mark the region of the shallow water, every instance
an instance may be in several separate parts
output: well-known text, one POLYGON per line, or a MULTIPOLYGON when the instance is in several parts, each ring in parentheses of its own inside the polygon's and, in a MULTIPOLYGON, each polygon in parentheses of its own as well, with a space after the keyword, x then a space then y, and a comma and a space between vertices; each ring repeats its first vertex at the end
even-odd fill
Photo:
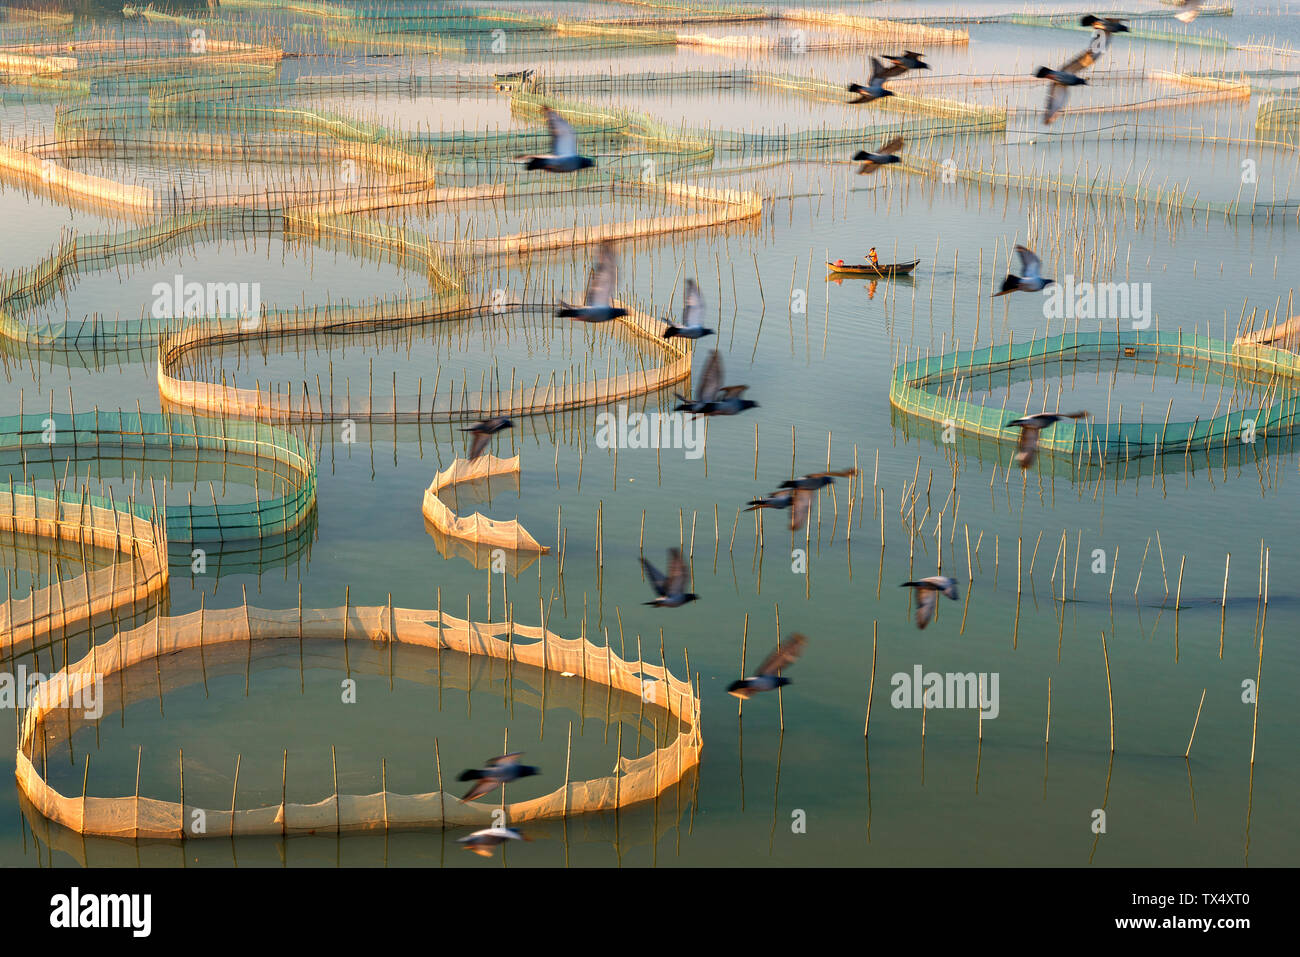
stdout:
MULTIPOLYGON (((715 335, 697 349, 696 370, 716 343, 730 384, 745 383, 761 408, 709 422, 705 452, 597 447, 598 409, 517 418, 493 451, 522 457, 520 482, 446 494, 449 505, 519 522, 553 552, 503 576, 444 549, 419 516, 424 489, 464 448, 460 423, 357 426, 350 444, 337 423, 310 427, 320 449, 317 503, 300 541, 214 545, 207 574, 193 575, 188 543, 173 543, 169 613, 249 603, 277 607, 385 604, 473 613, 535 624, 544 603, 552 630, 635 651, 701 678, 704 748, 700 773, 653 804, 536 827, 533 842, 508 849, 508 864, 786 864, 1289 865, 1299 859, 1297 706, 1286 690, 1300 675, 1300 656, 1287 640, 1300 613, 1290 582, 1300 548, 1285 531, 1298 458, 1289 437, 1099 467, 1045 454, 1026 472, 1012 466, 1012 442, 942 437, 940 428, 893 411, 887 398, 894 365, 905 357, 1129 323, 1049 313, 1035 293, 990 299, 1022 242, 1042 256, 1045 276, 1149 284, 1152 329, 1231 338, 1242 317, 1286 314, 1294 281, 1296 153, 1253 141, 1254 99, 1070 117, 1050 131, 1090 131, 1087 139, 1044 134, 1035 117, 1043 89, 1022 75, 1083 48, 1087 33, 996 23, 970 26, 970 46, 929 50, 937 95, 1017 107, 1010 134, 916 142, 918 156, 1086 182, 1094 177, 1230 203, 1239 193, 1293 204, 1272 219, 1107 203, 1067 189, 1023 189, 888 170, 860 178, 844 156, 723 153, 681 179, 765 193, 762 226, 678 233, 623 244, 620 291, 658 316, 679 313, 683 278, 697 277, 715 335), (895 707, 890 694, 914 670, 999 675, 996 718, 972 708, 895 707), (840 480, 817 500, 808 531, 790 537, 782 513, 757 520, 739 509, 792 475, 857 463, 862 481, 840 480), (782 694, 738 704, 723 688, 792 630, 810 639, 782 694), (638 562, 681 544, 693 555, 695 604, 656 610, 638 562), (940 570, 957 578, 961 596, 918 632, 903 581, 940 570), (859 261, 873 244, 885 260, 923 260, 911 279, 828 281, 825 260, 859 261), (993 73, 1018 78, 990 93, 962 78, 993 73), (1159 137, 1215 129, 1233 143, 1159 137), (1241 695, 1261 671, 1259 717, 1241 695), (1190 762, 1181 756, 1205 691, 1190 762), (1107 833, 1090 830, 1093 809, 1107 809, 1107 833), (1113 699, 1115 752, 1111 754, 1107 665, 1113 699), (1254 184, 1238 172, 1255 159, 1254 184)), ((511 787, 511 801, 547 793, 562 782, 571 721, 573 778, 609 773, 621 712, 624 742, 641 739, 629 707, 583 720, 551 679, 519 678, 512 707, 501 666, 465 674, 466 659, 442 664, 411 655, 421 681, 392 680, 383 654, 358 647, 345 663, 336 645, 299 668, 297 654, 137 700, 50 754, 52 782, 75 794, 89 753, 91 794, 132 794, 139 756, 141 793, 175 801, 183 747, 187 796, 225 807, 240 756, 239 806, 279 802, 284 751, 289 801, 331 796, 333 748, 342 792, 435 789, 434 739, 450 776, 510 744, 544 773, 511 787), (349 666, 359 671, 359 705, 338 701, 349 666)), ((391 390, 391 383, 510 375, 636 359, 647 347, 546 318, 505 314, 312 344, 265 342, 202 354, 193 371, 280 385, 320 375, 391 390)), ((174 277, 261 283, 263 301, 285 306, 431 293, 419 269, 266 231, 247 238, 182 247, 124 268, 85 272, 38 309, 41 318, 138 317, 155 283, 174 277)), ((453 846, 461 831, 134 845, 50 831, 1 789, 0 861, 12 864, 486 864, 453 846)), ((1194 370, 1111 363, 967 385, 1016 410, 1030 402, 1112 418, 1180 421, 1258 402, 1266 389, 1194 370)), ((557 74, 730 69, 740 66, 841 80, 862 72, 864 50, 733 56, 683 48, 433 60, 424 56, 286 61, 284 72, 478 75, 532 67, 557 74)), ((66 409, 160 409, 153 347, 95 356, 7 344, 0 411, 66 409)), ((792 97, 704 90, 563 95, 648 112, 668 125, 771 132, 845 124, 850 108, 792 97)), ((621 221, 673 208, 573 193, 561 199, 394 208, 375 217, 439 239, 621 221)), ((1295 84, 1295 59, 1119 38, 1096 83, 1072 95, 1071 104, 1130 104, 1168 91, 1104 74, 1145 69, 1280 70, 1276 83, 1295 84)), ((473 294, 535 304, 581 292, 592 248, 495 257, 454 256, 473 294)), ((0 265, 7 272, 35 263, 68 228, 90 236, 138 225, 120 214, 77 211, 0 186, 0 265)), ((519 129, 505 97, 417 98, 332 97, 327 109, 410 131, 519 129)), ((92 468, 92 490, 170 476, 169 500, 242 501, 271 491, 221 467, 109 461, 92 468)), ((1240 2, 1234 16, 1142 23, 1143 28, 1298 44, 1293 7, 1240 2)), ((1082 8, 1068 4, 845 3, 851 14, 931 17, 1082 8)), ((49 581, 47 541, 0 542, 18 596, 49 581)), ((638 6, 522 1, 511 6, 578 17, 644 15, 638 6)), ((658 410, 673 400, 667 391, 629 400, 629 410, 658 410)), ((29 669, 62 665, 62 651, 20 655, 29 669)), ((75 574, 82 557, 60 551, 59 577, 75 574)), ((714 35, 747 31, 735 24, 685 27, 714 35)))

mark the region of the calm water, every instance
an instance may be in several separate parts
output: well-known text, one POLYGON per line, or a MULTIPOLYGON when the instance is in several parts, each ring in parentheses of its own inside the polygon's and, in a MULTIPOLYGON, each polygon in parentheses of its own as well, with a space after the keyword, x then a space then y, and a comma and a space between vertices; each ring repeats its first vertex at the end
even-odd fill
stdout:
MULTIPOLYGON (((963 79, 1060 64, 1088 41, 1079 30, 970 23, 970 46, 928 49, 934 94, 1015 108, 1008 135, 917 143, 917 156, 1080 181, 1180 190, 1222 203, 1243 195, 1283 210, 1273 220, 1111 205, 1081 195, 921 177, 895 168, 868 180, 847 163, 719 153, 714 166, 683 172, 682 181, 767 194, 762 225, 679 233, 623 245, 620 290, 660 316, 680 311, 682 279, 697 277, 730 383, 747 383, 760 409, 709 424, 706 454, 596 447, 596 409, 555 417, 518 417, 496 452, 523 456, 520 483, 459 494, 456 507, 518 520, 554 552, 504 578, 441 549, 419 515, 424 488, 465 446, 456 425, 359 426, 355 444, 321 426, 317 508, 301 536, 210 559, 209 574, 192 576, 188 549, 173 548, 170 613, 249 603, 284 607, 375 604, 451 609, 536 623, 540 599, 556 632, 603 637, 685 673, 684 651, 701 681, 704 747, 700 772, 653 804, 531 828, 535 841, 508 849, 510 866, 772 864, 1289 865, 1300 859, 1296 682, 1299 546, 1289 531, 1299 459, 1286 440, 1086 471, 1054 458, 1009 475, 1010 443, 942 440, 938 429, 890 410, 892 366, 907 354, 1117 325, 1117 319, 1048 317, 1033 293, 991 300, 1018 242, 1038 250, 1048 276, 1147 284, 1153 329, 1231 337, 1241 316, 1288 309, 1296 256, 1296 151, 1251 142, 1262 87, 1246 100, 1065 116, 1045 134, 1036 115, 1044 91, 1029 79, 989 92, 963 79), (790 476, 826 467, 860 467, 865 489, 840 479, 792 541, 780 515, 766 518, 761 546, 744 504, 790 476), (997 717, 956 709, 893 707, 891 678, 921 671, 997 674, 997 717), (792 630, 811 639, 784 692, 737 705, 723 690, 739 671, 747 615, 749 667, 792 630), (637 561, 644 527, 644 555, 661 565, 666 547, 693 544, 694 605, 655 610, 637 561), (962 592, 924 632, 914 628, 905 579, 935 573, 941 562, 962 592), (827 282, 825 260, 859 261, 873 244, 885 260, 922 259, 909 280, 827 282), (1258 717, 1242 692, 1259 667, 1264 639, 1258 717), (907 491, 915 477, 917 537, 910 555, 907 491), (863 740, 875 629, 876 643, 869 748, 863 740), (1104 634, 1113 699, 1115 751, 1110 753, 1104 634), (1262 550, 1267 548, 1269 605, 1259 602, 1262 550), (1190 762, 1181 756, 1205 691, 1190 762), (603 566, 594 551, 598 506, 603 524, 603 566), (1106 833, 1091 830, 1096 808, 1107 810, 1106 833), (1050 750, 1043 749, 1051 680, 1050 750)), ((306 659, 259 653, 245 670, 135 699, 49 756, 51 783, 73 795, 91 755, 90 794, 131 794, 138 755, 142 793, 175 801, 183 747, 188 800, 227 801, 240 756, 240 807, 277 802, 285 749, 289 800, 315 802, 332 794, 331 746, 343 792, 434 790, 436 738, 445 776, 498 752, 504 738, 544 774, 511 787, 511 800, 545 794, 561 783, 571 723, 574 779, 609 773, 621 723, 625 753, 643 753, 654 731, 627 701, 593 716, 553 679, 516 674, 513 701, 501 670, 407 650, 395 678, 383 655, 358 661, 358 705, 339 704, 342 657, 325 643, 306 659)), ((439 375, 475 380, 489 369, 526 378, 636 358, 629 342, 511 312, 454 324, 200 353, 191 374, 266 384, 326 376, 406 394, 439 375)), ((31 321, 141 316, 156 281, 256 281, 268 307, 429 294, 432 280, 412 265, 377 261, 268 230, 84 273, 31 313, 31 321)), ((12 787, 0 789, 0 863, 19 864, 491 865, 456 848, 459 831, 140 844, 81 838, 39 822, 12 787)), ((1200 371, 1111 362, 967 384, 991 404, 1079 407, 1105 418, 1184 420, 1260 401, 1266 387, 1200 371)), ((864 80, 864 50, 736 56, 672 47, 578 54, 454 58, 329 56, 285 61, 284 75, 487 74, 531 67, 554 74, 745 69, 864 80)), ((0 409, 29 409, 159 409, 154 350, 91 356, 6 344, 0 409)), ((763 131, 886 125, 904 115, 754 90, 703 89, 566 96, 650 113, 677 128, 763 131)), ((678 212, 674 207, 591 190, 574 196, 394 209, 375 218, 442 241, 609 222, 678 212)), ((1135 70, 1173 69, 1259 73, 1258 84, 1295 85, 1297 58, 1120 37, 1071 105, 1131 106, 1157 95, 1135 70)), ((421 98, 364 94, 291 102, 409 131, 522 128, 503 95, 421 98)), ((0 267, 28 267, 69 231, 91 236, 141 225, 113 213, 64 205, 0 184, 0 267)), ((457 258, 473 294, 531 301, 580 296, 592 248, 523 256, 457 258)), ((273 491, 244 474, 214 481, 219 465, 85 460, 68 470, 120 494, 137 478, 170 478, 170 500, 241 501, 273 491)), ((1233 16, 1143 22, 1143 28, 1243 42, 1300 43, 1296 4, 1239 2, 1233 16)), ((138 183, 210 175, 241 186, 277 175, 260 168, 229 173, 152 156, 83 167, 138 183)), ((946 17, 1081 9, 1068 4, 908 2, 842 5, 866 16, 946 17)), ((48 542, 0 540, 16 596, 51 582, 48 542)), ((9 136, 53 128, 47 104, 4 99, 0 119, 9 136)), ((579 17, 647 15, 640 7, 540 1, 509 6, 579 17)), ((508 166, 486 164, 478 181, 536 181, 508 166)), ((28 669, 62 664, 62 648, 25 656, 28 669)), ((61 578, 80 571, 82 554, 53 552, 61 578)), ((744 23, 682 27, 714 36, 747 32, 744 23)), ((37 481, 65 474, 62 461, 28 470, 37 481)), ((670 394, 631 400, 631 409, 660 409, 670 394)), ((0 476, 23 473, 10 454, 0 476)))

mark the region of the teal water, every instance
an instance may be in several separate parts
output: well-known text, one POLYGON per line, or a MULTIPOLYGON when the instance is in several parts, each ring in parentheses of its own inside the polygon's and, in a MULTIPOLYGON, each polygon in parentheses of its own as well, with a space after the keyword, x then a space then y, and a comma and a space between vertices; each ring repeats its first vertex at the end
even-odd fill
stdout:
MULTIPOLYGON (((249 603, 280 608, 386 603, 505 617, 535 624, 544 603, 552 630, 635 648, 701 680, 704 749, 699 773, 652 804, 530 828, 534 841, 507 850, 507 865, 1290 865, 1300 856, 1293 797, 1300 782, 1294 697, 1297 545, 1289 530, 1298 459, 1289 439, 1082 470, 1049 456, 1021 474, 1008 443, 942 440, 938 430, 890 409, 888 383, 903 355, 1054 334, 1075 320, 1048 317, 1034 294, 989 299, 1019 241, 1039 251, 1047 275, 1149 284, 1154 326, 1230 338, 1242 315, 1285 312, 1294 282, 1295 208, 1268 219, 1109 206, 1094 198, 920 178, 894 169, 867 181, 847 163, 720 155, 713 170, 688 170, 684 180, 769 194, 761 227, 678 233, 623 245, 620 290, 662 315, 679 311, 683 278, 697 277, 731 383, 747 383, 760 409, 710 422, 705 455, 596 446, 597 410, 517 419, 494 451, 522 455, 520 483, 458 494, 455 506, 519 521, 553 552, 505 577, 441 552, 419 514, 424 488, 465 446, 456 424, 359 426, 351 444, 336 425, 313 427, 320 448, 318 500, 303 544, 267 543, 265 555, 232 542, 219 574, 192 575, 187 549, 173 550, 170 613, 249 603), (841 479, 819 499, 806 536, 768 516, 760 539, 742 505, 792 475, 858 463, 862 485, 841 479), (921 671, 998 674, 998 710, 893 707, 891 678, 921 671), (738 674, 792 630, 810 638, 779 701, 763 695, 738 708, 723 689, 738 674), (654 610, 637 559, 681 544, 692 553, 696 604, 654 610), (919 632, 902 581, 940 570, 957 578, 962 597, 919 632), (885 259, 922 259, 911 280, 827 282, 824 260, 859 261, 873 244, 885 259), (864 736, 875 633, 875 675, 868 740, 864 736), (1241 698, 1260 670, 1259 710, 1241 698), (1107 832, 1092 832, 1094 809, 1107 811, 1107 832), (1183 755, 1204 693, 1190 761, 1183 755), (1267 549, 1268 610, 1259 593, 1267 549), (1107 659, 1116 746, 1111 754, 1107 659), (604 564, 594 548, 600 508, 604 564)), ((574 778, 609 773, 617 734, 640 739, 629 707, 593 719, 534 674, 509 693, 501 672, 450 663, 412 652, 405 664, 424 677, 392 679, 382 656, 359 668, 359 705, 341 704, 338 649, 321 648, 301 670, 296 655, 256 657, 248 669, 134 700, 50 755, 52 783, 77 794, 88 753, 91 794, 131 794, 139 755, 142 793, 175 801, 183 747, 187 793, 221 804, 240 758, 240 802, 278 803, 285 750, 289 800, 316 801, 333 794, 331 747, 338 756, 340 790, 433 790, 436 739, 445 777, 498 752, 504 738, 544 772, 511 788, 511 800, 545 794, 562 782, 570 722, 574 778)), ((1259 199, 1295 197, 1296 152, 1252 143, 1253 100, 1062 119, 1068 129, 1124 129, 1130 139, 1022 142, 1037 118, 1017 115, 1007 139, 936 140, 923 151, 1070 176, 1082 161, 1119 183, 1175 184, 1230 202, 1241 159, 1257 159, 1259 199), (1151 143, 1160 131, 1217 130, 1239 144, 1151 143)), ((509 314, 367 337, 204 355, 204 368, 266 383, 323 374, 387 383, 516 368, 532 376, 627 355, 628 343, 509 314)), ((45 317, 138 316, 159 276, 261 283, 265 301, 283 305, 428 293, 419 271, 269 235, 207 245, 80 277, 43 308, 45 317)), ((129 844, 52 831, 0 788, 0 861, 16 865, 497 865, 460 852, 457 831, 129 844)), ((159 410, 153 351, 92 359, 7 346, 0 409, 93 408, 159 410)), ((1110 369, 1034 374, 1032 397, 1110 417, 1191 419, 1213 410, 1222 381, 1125 366, 1111 390, 1110 369)), ((839 123, 838 106, 708 91, 616 99, 675 124, 761 131, 839 123)), ((947 96, 968 99, 961 75, 1023 72, 1082 47, 1086 33, 993 24, 971 28, 970 47, 929 52, 947 96)), ((591 248, 458 261, 475 293, 534 302, 581 291, 591 248)), ((67 208, 1 187, 0 265, 9 272, 42 256, 67 228, 93 235, 133 225, 111 214, 67 208)), ((861 68, 862 51, 740 61, 681 49, 541 61, 554 72, 720 69, 731 62, 837 78, 861 68)), ((579 201, 463 206, 478 235, 656 214, 630 201, 589 194, 579 201)), ((1185 31, 1300 42, 1293 9, 1241 3, 1232 18, 1202 18, 1185 31)), ((498 128, 507 118, 467 97, 457 118, 443 100, 421 121, 405 103, 361 102, 360 116, 404 112, 402 128, 498 128)), ((204 489, 215 467, 90 462, 94 480, 122 490, 136 473, 204 489)), ((1102 69, 1170 68, 1183 48, 1120 38, 1102 69)), ((48 581, 45 542, 0 548, 22 590, 48 581)), ((457 233, 455 205, 388 212, 386 220, 441 238, 457 233)), ((427 58, 287 63, 285 70, 430 70, 427 58)), ((848 4, 865 15, 950 15, 952 4, 848 4)), ((1147 97, 1140 85, 1121 80, 1097 86, 1106 105, 1147 97)), ((480 58, 435 67, 472 76, 498 70, 480 58)), ((1226 54, 1198 50, 1209 68, 1244 69, 1226 54)), ((628 401, 631 409, 659 409, 673 399, 660 393, 628 401)), ((633 9, 616 4, 572 4, 579 16, 633 9)), ((61 652, 41 650, 26 667, 61 665, 61 652)), ((60 576, 75 573, 82 556, 59 552, 60 576)), ((1295 79, 1296 61, 1278 56, 1265 65, 1295 79)), ((219 493, 243 502, 254 490, 236 483, 219 493)), ((1029 382, 1016 382, 1007 403, 1026 402, 1029 382)), ((1259 385, 1239 387, 1238 402, 1260 398, 1259 385)), ((501 70, 537 64, 506 56, 501 70)))

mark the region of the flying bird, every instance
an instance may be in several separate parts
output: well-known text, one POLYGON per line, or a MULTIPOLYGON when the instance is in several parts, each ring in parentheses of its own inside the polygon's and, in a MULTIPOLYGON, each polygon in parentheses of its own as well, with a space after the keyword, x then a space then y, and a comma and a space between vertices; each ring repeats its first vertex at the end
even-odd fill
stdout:
POLYGON ((858 170, 859 175, 871 173, 882 166, 897 163, 901 160, 896 154, 904 144, 904 138, 897 136, 887 142, 876 152, 861 150, 854 154, 853 160, 863 163, 858 170))
POLYGON ((885 58, 893 63, 896 67, 902 67, 904 71, 909 70, 930 70, 930 65, 922 60, 923 54, 912 51, 906 51, 900 56, 886 55, 885 58))
POLYGON ((1080 419, 1088 417, 1089 413, 1083 411, 1072 413, 1061 414, 1053 413, 1041 413, 1017 419, 1007 423, 1006 428, 1016 427, 1020 429, 1017 452, 1014 459, 1022 469, 1028 469, 1033 463, 1036 456, 1040 431, 1066 419, 1080 419))
POLYGON ((597 261, 590 274, 584 297, 584 303, 580 306, 572 305, 562 300, 556 316, 591 323, 606 322, 625 315, 628 310, 612 305, 612 298, 617 279, 617 257, 612 244, 607 242, 600 245, 597 261))
POLYGON ((937 604, 937 597, 941 593, 953 601, 959 598, 956 582, 953 578, 941 576, 931 576, 918 580, 905 582, 899 587, 911 587, 914 591, 916 603, 916 623, 919 629, 924 629, 933 617, 937 604))
POLYGON ((467 802, 474 800, 488 793, 497 787, 524 777, 540 774, 539 768, 520 764, 517 760, 524 752, 515 752, 489 759, 484 768, 464 770, 458 777, 458 781, 472 781, 476 782, 460 801, 467 802))
POLYGON ((812 493, 810 490, 801 488, 786 488, 769 494, 768 496, 750 500, 745 511, 752 511, 766 509, 790 509, 790 531, 797 531, 806 525, 809 516, 812 493))
POLYGON ((734 415, 759 405, 756 401, 743 398, 743 393, 748 389, 746 385, 722 386, 723 372, 722 359, 716 349, 711 352, 697 386, 695 399, 676 395, 678 402, 675 411, 711 416, 716 415, 734 415))
POLYGON ((1004 279, 999 291, 993 294, 994 298, 1017 291, 1035 292, 1043 290, 1047 286, 1055 281, 1041 276, 1041 262, 1033 251, 1022 245, 1016 245, 1015 249, 1021 265, 1022 277, 1009 273, 1004 279))
POLYGON ((668 570, 666 575, 662 573, 651 563, 642 556, 641 563, 656 595, 655 599, 644 604, 668 608, 679 607, 698 598, 696 594, 686 590, 689 584, 687 570, 680 549, 672 548, 668 550, 668 570))
POLYGON ((1034 76, 1049 80, 1046 105, 1043 118, 1044 124, 1050 124, 1059 112, 1064 108, 1069 88, 1073 86, 1086 85, 1086 81, 1079 75, 1081 71, 1093 65, 1107 49, 1107 32, 1098 30, 1087 48, 1065 64, 1057 71, 1043 66, 1037 69, 1034 76))
POLYGON ((551 172, 573 172, 595 166, 594 160, 578 154, 576 134, 572 126, 557 113, 549 108, 543 110, 552 141, 550 154, 518 156, 516 160, 525 162, 525 169, 529 171, 540 170, 551 172))
POLYGON ((745 700, 758 693, 773 690, 791 683, 790 679, 779 674, 799 657, 808 639, 803 634, 793 633, 783 642, 759 665, 756 675, 732 682, 727 689, 728 693, 745 700))
POLYGON ((906 66, 896 65, 887 67, 874 57, 870 57, 871 73, 869 83, 865 86, 855 83, 849 84, 848 91, 855 94, 855 98, 847 102, 854 104, 869 102, 895 94, 884 87, 883 80, 903 74, 908 70, 906 66))
POLYGON ((839 470, 813 473, 781 482, 781 488, 788 488, 808 490, 817 490, 833 483, 836 477, 846 477, 856 474, 857 470, 853 468, 839 470))
POLYGON ((1081 17, 1080 24, 1086 27, 1091 27, 1095 30, 1109 34, 1129 32, 1124 20, 1120 18, 1102 17, 1089 14, 1081 17))
POLYGON ((490 443, 492 436, 504 430, 512 428, 512 420, 507 417, 501 416, 483 420, 468 428, 460 429, 474 434, 468 458, 472 461, 480 456, 490 443))
POLYGON ((677 324, 668 321, 662 338, 680 337, 695 340, 714 333, 713 329, 704 327, 701 321, 704 305, 699 289, 694 279, 687 279, 685 285, 683 310, 681 322, 677 324))
POLYGON ((473 832, 469 835, 458 840, 466 849, 482 857, 490 857, 498 846, 509 840, 528 840, 528 838, 516 829, 507 827, 493 827, 473 832))
POLYGON ((1183 0, 1183 2, 1177 5, 1185 8, 1180 12, 1174 16, 1184 23, 1191 23, 1199 15, 1203 0, 1183 0))

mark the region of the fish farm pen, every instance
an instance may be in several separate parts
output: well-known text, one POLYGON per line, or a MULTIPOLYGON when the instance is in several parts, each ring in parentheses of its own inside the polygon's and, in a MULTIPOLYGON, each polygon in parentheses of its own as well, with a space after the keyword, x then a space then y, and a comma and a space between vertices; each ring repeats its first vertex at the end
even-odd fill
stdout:
POLYGON ((1295 0, 1142 1, 1103 11, 1062 0, 843 0, 803 5, 772 0, 150 0, 13 0, 0 11, 0 717, 12 730, 14 788, 3 789, 0 863, 14 867, 436 866, 447 867, 1285 867, 1300 863, 1300 707, 1287 689, 1300 678, 1292 491, 1300 475, 1300 315, 1293 300, 1300 219, 1300 4, 1295 0))

